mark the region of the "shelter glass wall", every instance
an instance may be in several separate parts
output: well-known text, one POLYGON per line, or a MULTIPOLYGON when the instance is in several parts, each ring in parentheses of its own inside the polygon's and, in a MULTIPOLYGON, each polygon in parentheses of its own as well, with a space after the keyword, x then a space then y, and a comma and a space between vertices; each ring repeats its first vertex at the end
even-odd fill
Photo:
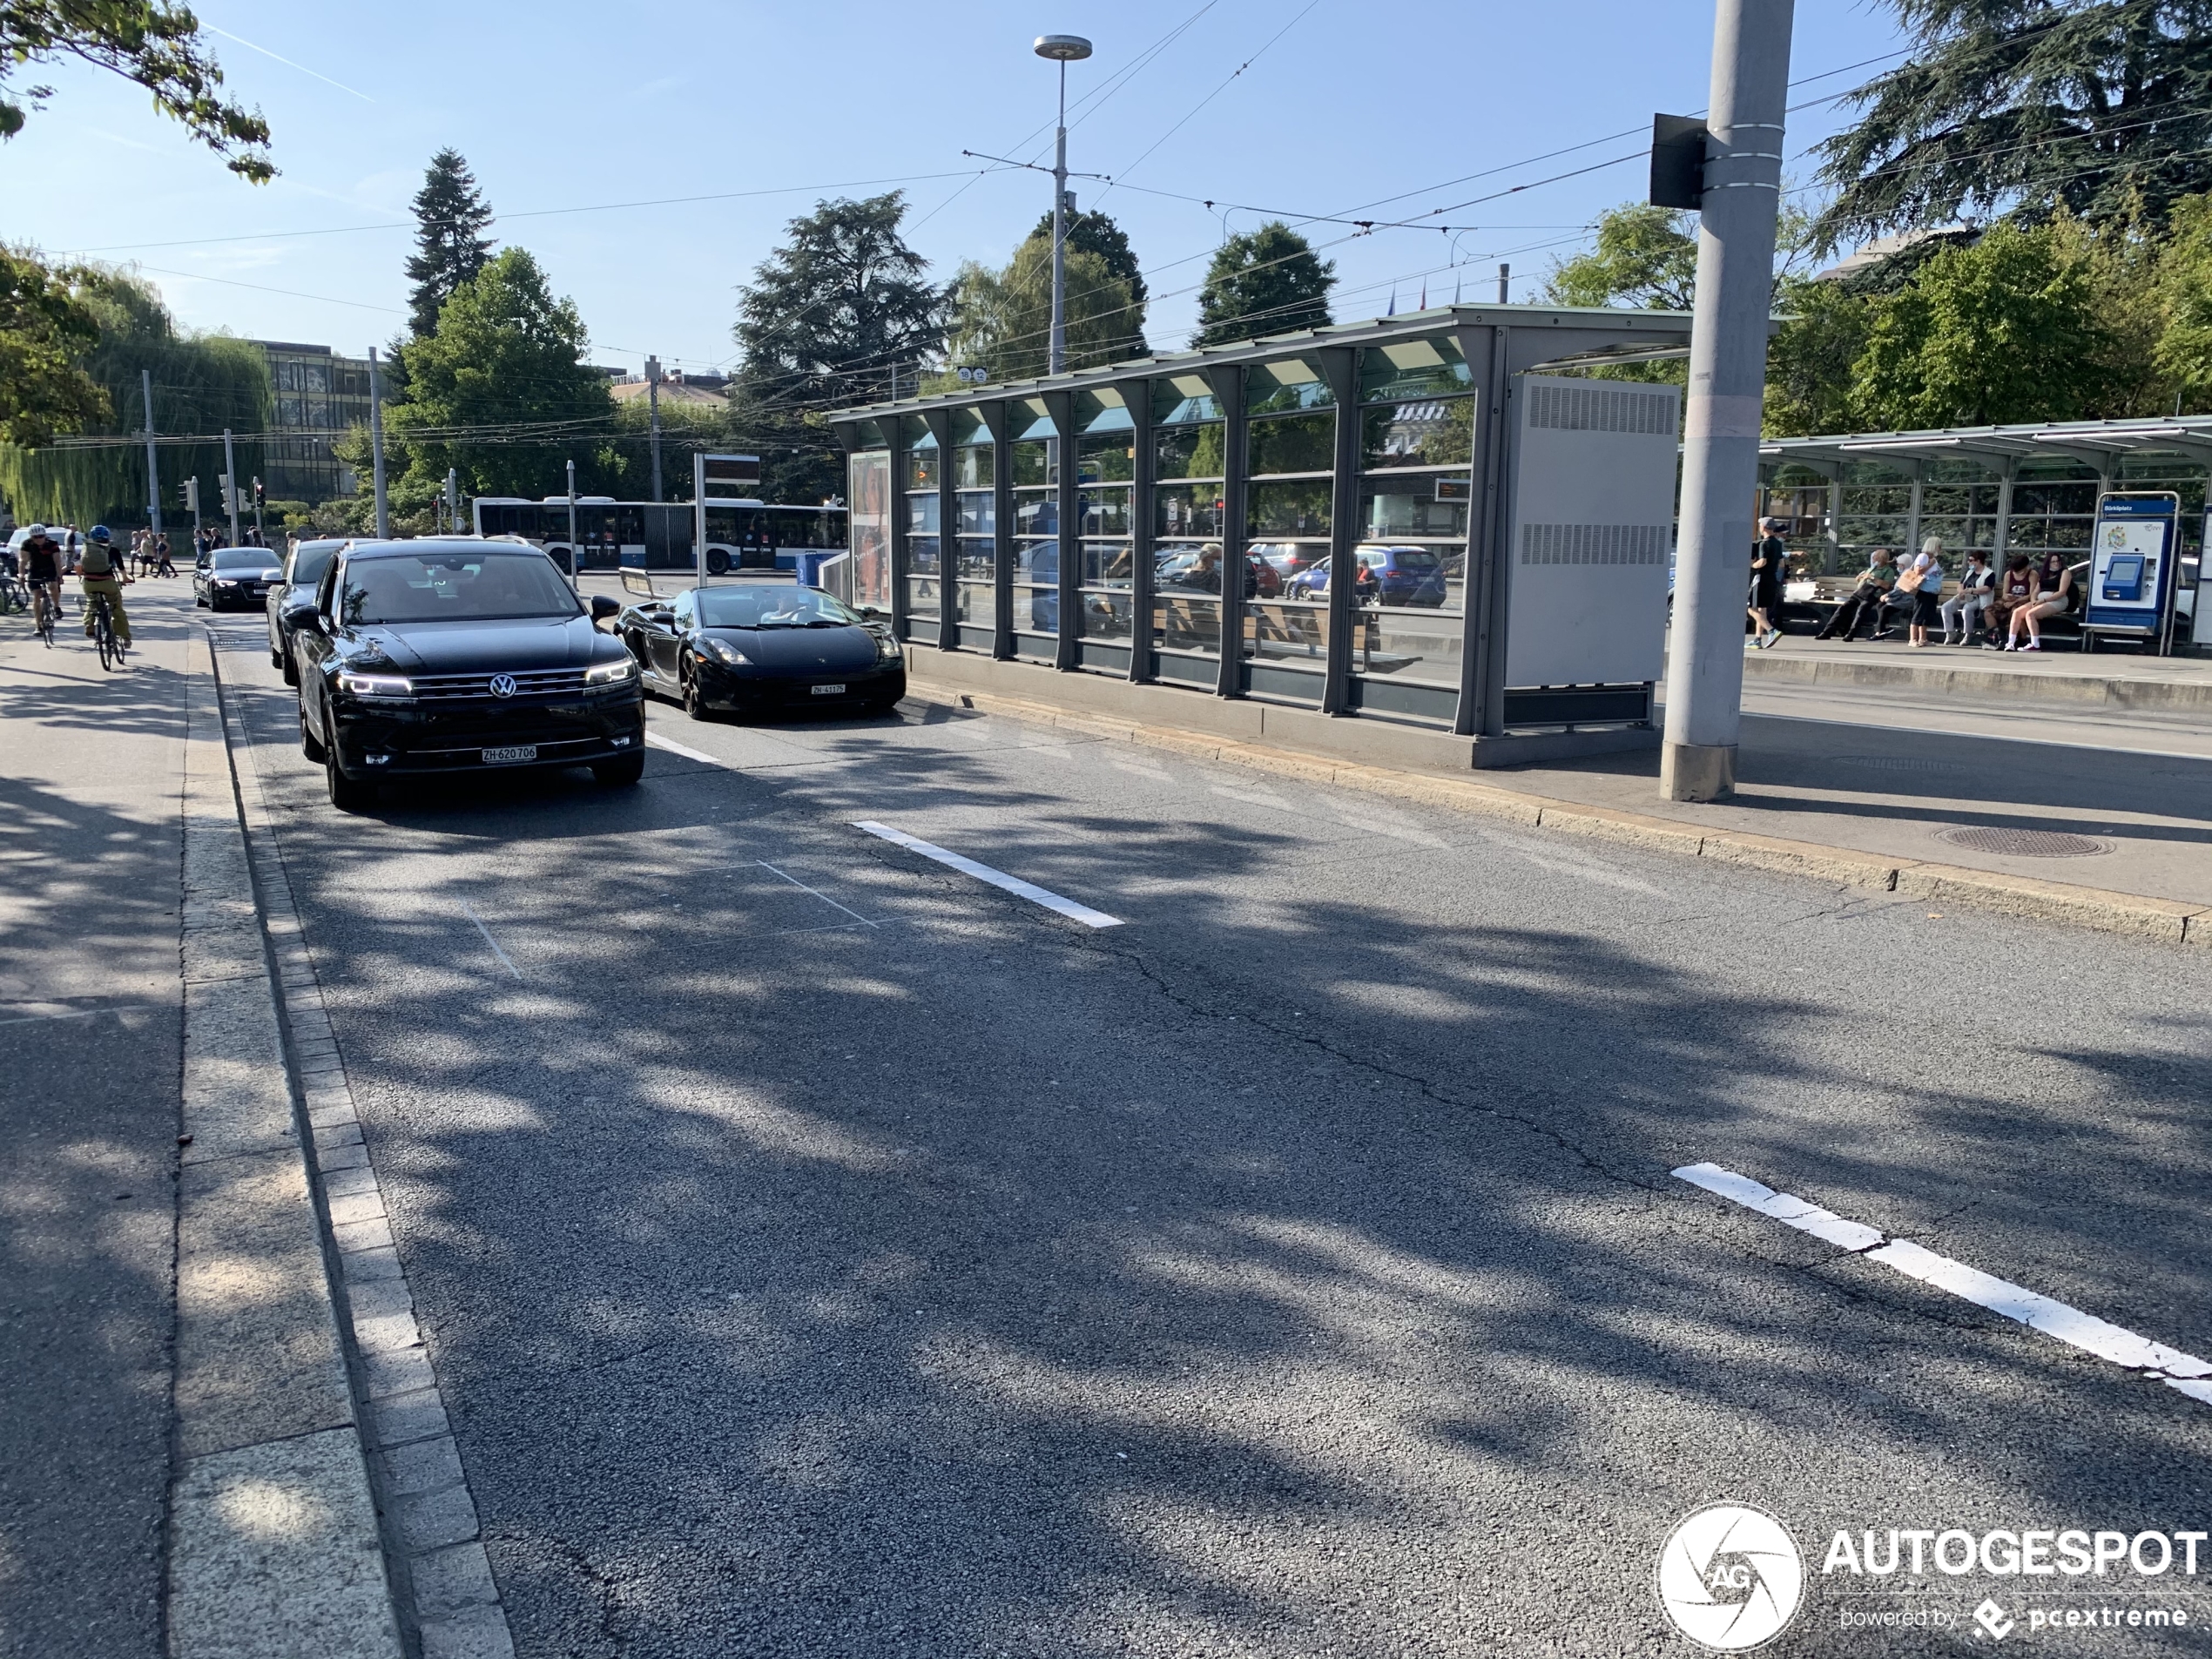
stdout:
POLYGON ((1057 499, 1062 445, 1043 402, 1031 399, 1009 405, 1015 533, 1013 588, 1015 644, 1017 656, 1049 662, 1055 660, 1060 622, 1058 589, 1061 543, 1057 499))
POLYGON ((1081 637, 1129 645, 1134 636, 1132 539, 1135 439, 1133 421, 1121 391, 1109 388, 1078 395, 1075 401, 1079 502, 1081 637))
POLYGON ((995 626, 995 447, 977 410, 955 410, 951 421, 952 443, 948 462, 957 495, 957 524, 951 529, 953 562, 950 572, 956 621, 971 628, 988 629, 995 626))
POLYGON ((1152 622, 1157 671, 1163 679, 1211 685, 1217 677, 1221 644, 1222 538, 1226 440, 1224 414, 1204 375, 1184 374, 1156 381, 1153 392, 1155 593, 1152 622))
POLYGON ((1315 359, 1291 359, 1252 366, 1246 377, 1246 449, 1247 486, 1244 653, 1246 658, 1287 672, 1255 678, 1255 687, 1317 705, 1321 701, 1328 650, 1328 605, 1325 592, 1334 508, 1334 460, 1339 415, 1335 395, 1315 359))
POLYGON ((934 435, 920 420, 908 416, 908 447, 903 457, 902 490, 907 517, 906 596, 908 617, 934 623, 941 617, 944 566, 939 489, 944 460, 934 435))
POLYGON ((1476 419, 1472 373, 1455 340, 1440 335, 1370 347, 1362 354, 1359 506, 1353 671, 1376 690, 1362 691, 1363 701, 1388 702, 1386 686, 1395 683, 1454 691, 1460 683, 1476 419))

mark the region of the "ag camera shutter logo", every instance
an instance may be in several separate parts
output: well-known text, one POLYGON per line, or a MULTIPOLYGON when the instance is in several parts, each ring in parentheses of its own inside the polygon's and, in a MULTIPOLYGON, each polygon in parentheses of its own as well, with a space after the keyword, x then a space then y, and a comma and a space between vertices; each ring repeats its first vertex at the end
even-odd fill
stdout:
POLYGON ((1797 1544, 1779 1521, 1763 1510, 1743 1505, 1716 1504, 1697 1510, 1678 1523, 1662 1545, 1657 1572, 1658 1595, 1669 1620, 1684 1636, 1711 1651, 1735 1652, 1758 1648, 1786 1629, 1801 1607, 1804 1564, 1797 1544))

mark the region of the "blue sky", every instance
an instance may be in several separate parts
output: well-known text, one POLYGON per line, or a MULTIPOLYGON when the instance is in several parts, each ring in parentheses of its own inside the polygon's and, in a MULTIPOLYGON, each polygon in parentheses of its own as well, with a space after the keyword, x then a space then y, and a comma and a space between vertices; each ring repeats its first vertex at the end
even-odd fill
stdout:
MULTIPOLYGON (((1049 161, 1055 71, 1029 50, 1042 31, 1089 35, 1098 54, 1069 75, 1071 117, 1071 168, 1115 175, 1115 187, 1079 180, 1079 202, 1109 210, 1130 234, 1155 296, 1149 327, 1156 346, 1184 343, 1206 258, 1224 233, 1276 217, 1442 215, 1467 234, 1310 225, 1339 274, 1339 319, 1381 314, 1396 284, 1400 307, 1450 298, 1459 261, 1470 298, 1492 296, 1499 259, 1510 259, 1521 299, 1600 210, 1643 192, 1640 148, 1652 111, 1695 111, 1706 100, 1712 24, 1710 0, 1483 7, 1439 0, 972 0, 954 8, 823 0, 813 3, 445 4, 209 0, 197 7, 236 96, 269 118, 282 177, 260 189, 239 182, 125 82, 73 64, 37 73, 57 95, 0 154, 10 239, 142 266, 185 325, 361 350, 403 327, 408 202, 431 152, 449 143, 468 156, 501 219, 494 234, 534 251, 583 314, 600 362, 727 366, 737 287, 818 197, 907 190, 911 239, 944 278, 966 257, 1000 262, 1049 205, 1049 181, 1035 172, 977 172, 963 149, 1049 161), (613 206, 702 195, 726 199, 613 206)), ((1797 11, 1793 104, 1825 98, 1886 66, 1900 41, 1886 8, 1811 1, 1797 11)), ((1792 155, 1844 122, 1844 106, 1821 101, 1791 115, 1792 155)))

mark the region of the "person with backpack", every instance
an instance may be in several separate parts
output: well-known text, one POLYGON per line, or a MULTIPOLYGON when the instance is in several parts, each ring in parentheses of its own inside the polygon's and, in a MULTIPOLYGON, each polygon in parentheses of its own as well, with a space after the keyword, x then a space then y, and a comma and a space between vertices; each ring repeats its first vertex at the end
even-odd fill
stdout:
POLYGON ((84 597, 84 636, 90 639, 95 635, 94 599, 104 595, 108 601, 116 641, 126 651, 132 647, 132 631, 122 600, 122 587, 127 580, 109 530, 105 525, 95 525, 89 533, 78 569, 84 597))

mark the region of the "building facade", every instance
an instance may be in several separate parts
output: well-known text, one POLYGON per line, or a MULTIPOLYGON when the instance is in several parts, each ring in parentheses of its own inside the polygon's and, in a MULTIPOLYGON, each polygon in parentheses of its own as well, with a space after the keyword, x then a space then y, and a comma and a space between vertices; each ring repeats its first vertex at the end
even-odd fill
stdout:
POLYGON ((355 493, 355 477, 334 454, 334 442, 351 428, 369 424, 370 366, 368 360, 341 356, 327 346, 257 340, 269 363, 273 392, 271 423, 262 438, 259 475, 269 498, 317 503, 355 493))

